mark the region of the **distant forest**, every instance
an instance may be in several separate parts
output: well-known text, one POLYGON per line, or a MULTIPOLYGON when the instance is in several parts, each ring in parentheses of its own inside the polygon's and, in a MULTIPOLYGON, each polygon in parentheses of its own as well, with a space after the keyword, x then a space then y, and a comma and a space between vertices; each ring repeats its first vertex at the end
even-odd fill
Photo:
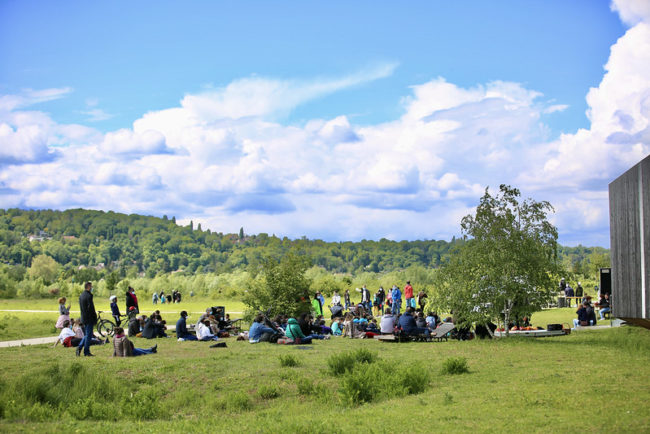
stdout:
MULTIPOLYGON (((331 273, 356 274, 365 272, 380 273, 403 270, 412 266, 435 268, 444 262, 462 240, 453 239, 449 242, 441 240, 395 241, 384 239, 378 241, 366 240, 355 242, 328 242, 303 238, 293 240, 263 233, 254 235, 244 234, 244 227, 235 235, 201 229, 201 225, 178 226, 174 217, 156 217, 79 209, 62 211, 42 210, 0 209, 0 261, 9 266, 30 268, 34 258, 42 254, 53 258, 67 276, 92 273, 87 278, 96 278, 115 271, 120 276, 143 276, 151 278, 163 274, 182 271, 186 273, 228 273, 241 270, 255 274, 265 257, 279 258, 292 249, 310 258, 312 264, 331 273)), ((568 272, 590 274, 595 267, 609 264, 609 250, 599 247, 560 247, 558 253, 568 272)))

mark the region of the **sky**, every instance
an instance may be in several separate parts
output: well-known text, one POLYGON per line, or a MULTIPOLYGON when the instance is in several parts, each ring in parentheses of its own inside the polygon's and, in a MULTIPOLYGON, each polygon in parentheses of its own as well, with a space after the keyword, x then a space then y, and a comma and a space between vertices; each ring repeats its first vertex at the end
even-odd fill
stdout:
POLYGON ((486 188, 495 194, 502 183, 519 188, 524 198, 549 201, 556 210, 551 216, 563 245, 609 246, 608 184, 650 153, 650 2, 644 0, 416 1, 411 2, 119 1, 112 2, 0 0, 0 208, 57 209, 81 208, 170 217, 220 232, 262 233, 336 241, 389 238, 395 240, 444 239, 460 235, 460 218, 473 212, 486 188))

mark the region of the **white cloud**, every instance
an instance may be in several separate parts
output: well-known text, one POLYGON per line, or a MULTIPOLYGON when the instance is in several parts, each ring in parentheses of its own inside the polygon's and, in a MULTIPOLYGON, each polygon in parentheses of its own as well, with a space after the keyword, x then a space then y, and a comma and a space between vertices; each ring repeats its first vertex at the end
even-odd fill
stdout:
POLYGON ((641 22, 650 22, 650 3, 646 0, 613 0, 611 6, 612 10, 618 12, 623 22, 629 25, 633 26, 641 22))
MULTIPOLYGON (((185 96, 177 107, 146 113, 130 127, 103 134, 84 126, 55 124, 46 114, 20 110, 29 98, 25 95, 0 97, 5 113, 0 115, 0 139, 11 146, 0 149, 5 165, 0 168, 0 186, 7 192, 18 192, 23 206, 64 208, 79 206, 191 218, 214 230, 259 232, 338 239, 380 238, 450 238, 459 231, 459 220, 476 205, 486 186, 496 189, 500 183, 512 184, 538 200, 548 200, 557 207, 556 221, 565 239, 580 243, 578 236, 603 241, 607 226, 607 183, 650 152, 650 30, 643 20, 644 9, 634 2, 616 1, 615 6, 626 21, 641 20, 613 45, 602 82, 587 95, 591 127, 551 140, 543 115, 564 111, 567 105, 543 102, 540 93, 517 83, 497 81, 464 88, 439 77, 411 87, 410 94, 401 100, 403 115, 391 121, 367 126, 354 125, 344 114, 328 119, 311 119, 303 125, 284 125, 277 119, 303 102, 393 73, 394 64, 337 79, 279 80, 257 77, 242 78, 218 89, 185 96), (60 158, 44 158, 55 151, 60 158)), ((17 200, 13 193, 1 198, 4 206, 17 200)))
POLYGON ((54 88, 38 90, 28 89, 23 90, 20 94, 12 95, 0 95, 0 111, 10 111, 29 106, 35 104, 49 101, 61 98, 72 92, 72 88, 67 87, 63 88, 54 88))

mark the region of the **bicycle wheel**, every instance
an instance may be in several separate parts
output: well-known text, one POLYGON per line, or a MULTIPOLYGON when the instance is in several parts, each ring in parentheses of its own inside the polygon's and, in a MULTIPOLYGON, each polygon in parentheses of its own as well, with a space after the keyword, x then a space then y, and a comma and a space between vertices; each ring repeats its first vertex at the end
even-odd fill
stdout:
POLYGON ((114 333, 114 324, 111 322, 107 320, 102 320, 99 324, 97 328, 98 333, 103 337, 110 336, 112 337, 114 333))

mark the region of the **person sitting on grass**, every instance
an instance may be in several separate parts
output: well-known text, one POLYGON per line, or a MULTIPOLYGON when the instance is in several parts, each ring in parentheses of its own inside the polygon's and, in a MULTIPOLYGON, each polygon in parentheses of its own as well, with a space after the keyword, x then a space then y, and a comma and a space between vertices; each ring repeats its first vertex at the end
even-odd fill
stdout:
POLYGON ((132 342, 126 336, 122 327, 116 327, 114 330, 115 334, 114 335, 113 344, 114 348, 113 357, 130 357, 157 353, 157 344, 148 349, 135 348, 132 342))
POLYGON ((204 322, 200 322, 196 331, 196 336, 198 341, 214 341, 218 340, 218 336, 212 333, 212 331, 210 328, 210 320, 206 319, 202 321, 204 322))
POLYGON ((249 343, 270 342, 272 336, 277 332, 274 329, 263 324, 264 320, 264 316, 262 314, 258 314, 251 325, 249 332, 249 343))
MULTIPOLYGON (((83 348, 78 346, 81 342, 85 336, 84 331, 83 322, 82 324, 78 318, 73 326, 73 330, 75 334, 75 342, 77 342, 77 348, 76 352, 77 356, 79 356, 83 348)), ((99 340, 96 336, 92 335, 89 340, 89 345, 101 345, 109 343, 109 339, 108 337, 104 340, 99 340)))
POLYGON ((329 336, 325 336, 320 334, 315 334, 305 335, 302 330, 298 322, 295 318, 290 318, 288 321, 286 331, 285 329, 285 334, 288 338, 298 342, 299 343, 309 344, 314 339, 329 339, 329 336))
POLYGON ((341 336, 343 332, 342 323, 343 321, 341 317, 335 317, 331 325, 332 334, 335 336, 341 336))
POLYGON ((75 333, 70 326, 71 322, 67 320, 63 322, 63 327, 58 337, 58 338, 53 347, 55 347, 60 343, 65 347, 78 347, 78 346, 82 338, 77 337, 75 333))
POLYGON ((189 332, 187 328, 186 321, 188 314, 186 311, 181 311, 179 319, 176 324, 176 333, 179 341, 198 341, 197 337, 189 332))
POLYGON ((429 336, 430 332, 428 328, 423 328, 417 327, 415 320, 412 314, 413 312, 413 308, 408 306, 405 310, 404 314, 400 316, 399 321, 399 325, 402 331, 406 334, 411 336, 424 334, 425 336, 429 336))
POLYGON ((164 325, 157 314, 153 313, 150 317, 146 318, 142 332, 142 337, 147 339, 151 339, 161 337, 166 337, 166 334, 164 332, 164 325))
POLYGON ((382 335, 390 335, 394 333, 395 323, 395 318, 389 310, 386 310, 384 315, 381 317, 380 324, 380 331, 382 335))

